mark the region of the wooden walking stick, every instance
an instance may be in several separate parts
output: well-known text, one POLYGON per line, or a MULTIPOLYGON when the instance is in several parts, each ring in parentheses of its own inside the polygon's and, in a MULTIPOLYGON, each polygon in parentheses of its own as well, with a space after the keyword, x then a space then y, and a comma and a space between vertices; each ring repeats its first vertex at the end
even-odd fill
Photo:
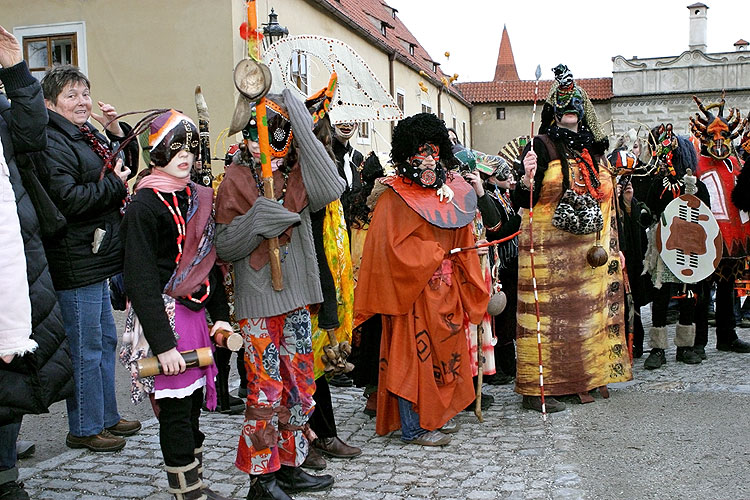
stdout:
MULTIPOLYGON (((535 307, 538 354, 539 370, 539 380, 541 401, 542 417, 545 422, 547 417, 543 379, 543 364, 542 353, 540 312, 534 262, 533 217, 533 203, 534 179, 532 178, 530 182, 529 190, 530 194, 529 203, 529 217, 530 261, 535 307)), ((535 72, 536 80, 532 116, 530 142, 533 151, 534 126, 537 102, 538 98, 538 86, 541 75, 541 68, 539 64, 535 72)))
POLYGON ((456 253, 472 250, 489 247, 511 240, 517 236, 522 232, 520 230, 512 234, 503 238, 482 243, 467 247, 459 247, 451 249, 446 255, 452 255, 456 253))
POLYGON ((477 382, 475 406, 474 412, 480 423, 484 422, 481 405, 482 396, 483 372, 483 366, 484 362, 482 338, 484 331, 484 326, 480 323, 477 327, 477 382))
MULTIPOLYGON (((256 108, 256 117, 264 191, 263 196, 274 201, 273 176, 270 158, 270 148, 266 115, 265 96, 258 101, 256 108)), ((261 52, 260 34, 257 30, 258 26, 256 10, 256 0, 247 0, 248 30, 248 55, 258 63, 262 65, 261 52)), ((281 270, 280 251, 278 237, 268 238, 271 275, 273 290, 278 291, 283 290, 283 279, 281 270)))

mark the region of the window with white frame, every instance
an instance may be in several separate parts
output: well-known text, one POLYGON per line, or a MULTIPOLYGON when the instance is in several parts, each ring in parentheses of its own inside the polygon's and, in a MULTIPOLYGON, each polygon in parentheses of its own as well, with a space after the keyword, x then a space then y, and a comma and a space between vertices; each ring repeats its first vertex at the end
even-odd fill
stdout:
POLYGON ((358 129, 358 133, 357 144, 371 144, 371 128, 368 122, 364 122, 359 124, 358 129))
POLYGON ((23 56, 27 63, 32 74, 40 78, 53 66, 64 65, 77 65, 78 60, 77 55, 77 37, 75 33, 69 33, 60 35, 50 36, 24 37, 23 41, 23 56))
POLYGON ((430 104, 426 103, 423 102, 421 105, 422 113, 432 113, 432 109, 430 104))
POLYGON ((36 78, 41 79, 48 70, 55 66, 69 64, 77 66, 84 74, 88 74, 86 44, 85 22, 75 22, 17 27, 13 30, 16 37, 22 45, 23 55, 32 73, 36 78))
POLYGON ((405 104, 405 92, 404 90, 399 88, 396 93, 396 101, 397 105, 402 112, 404 112, 405 104))
POLYGON ((290 73, 292 81, 303 94, 307 95, 308 91, 308 78, 307 55, 299 52, 293 52, 290 61, 290 73))

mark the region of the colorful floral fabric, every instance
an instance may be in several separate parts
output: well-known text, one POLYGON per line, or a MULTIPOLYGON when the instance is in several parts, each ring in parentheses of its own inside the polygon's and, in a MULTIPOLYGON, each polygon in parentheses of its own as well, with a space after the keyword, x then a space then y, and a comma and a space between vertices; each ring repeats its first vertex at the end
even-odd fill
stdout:
POLYGON ((267 318, 249 319, 240 319, 239 324, 245 343, 245 360, 248 395, 244 420, 235 464, 241 470, 250 474, 262 474, 277 471, 281 465, 300 466, 307 456, 309 444, 303 432, 315 405, 312 395, 315 391, 310 316, 307 309, 301 308, 285 314, 267 318))
MULTIPOLYGON (((324 220, 323 235, 324 246, 327 262, 336 286, 339 326, 335 331, 338 343, 352 341, 353 317, 354 285, 351 255, 349 249, 349 240, 341 202, 337 200, 327 206, 324 220)), ((328 336, 326 332, 318 327, 317 314, 312 314, 313 348, 315 355, 314 373, 316 379, 324 374, 324 367, 321 357, 324 347, 329 344, 328 336)))

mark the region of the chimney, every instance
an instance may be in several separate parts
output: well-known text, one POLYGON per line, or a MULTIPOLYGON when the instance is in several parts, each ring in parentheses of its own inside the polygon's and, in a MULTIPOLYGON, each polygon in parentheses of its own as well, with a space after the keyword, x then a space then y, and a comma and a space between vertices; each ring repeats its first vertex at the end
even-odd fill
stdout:
POLYGON ((689 46, 689 50, 699 50, 705 53, 707 49, 707 14, 708 6, 702 3, 695 3, 687 7, 690 13, 689 46))
POLYGON ((749 43, 743 39, 739 39, 734 45, 736 51, 746 51, 748 47, 749 43))

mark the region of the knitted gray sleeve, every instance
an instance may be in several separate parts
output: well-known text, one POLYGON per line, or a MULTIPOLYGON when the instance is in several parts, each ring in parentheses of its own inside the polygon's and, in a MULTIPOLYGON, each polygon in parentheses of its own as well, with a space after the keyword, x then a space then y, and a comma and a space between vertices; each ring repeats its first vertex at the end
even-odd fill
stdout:
POLYGON ((277 202, 260 196, 251 208, 245 215, 237 216, 228 224, 216 224, 215 244, 219 258, 227 262, 233 262, 243 259, 250 255, 264 239, 278 236, 289 227, 300 222, 300 215, 287 209, 277 202))
POLYGON ((321 209, 331 202, 339 198, 345 189, 345 182, 339 175, 335 165, 322 144, 314 135, 312 118, 305 105, 294 96, 289 90, 285 89, 282 93, 290 117, 295 143, 299 153, 299 160, 304 183, 308 196, 310 209, 314 212, 321 209))

